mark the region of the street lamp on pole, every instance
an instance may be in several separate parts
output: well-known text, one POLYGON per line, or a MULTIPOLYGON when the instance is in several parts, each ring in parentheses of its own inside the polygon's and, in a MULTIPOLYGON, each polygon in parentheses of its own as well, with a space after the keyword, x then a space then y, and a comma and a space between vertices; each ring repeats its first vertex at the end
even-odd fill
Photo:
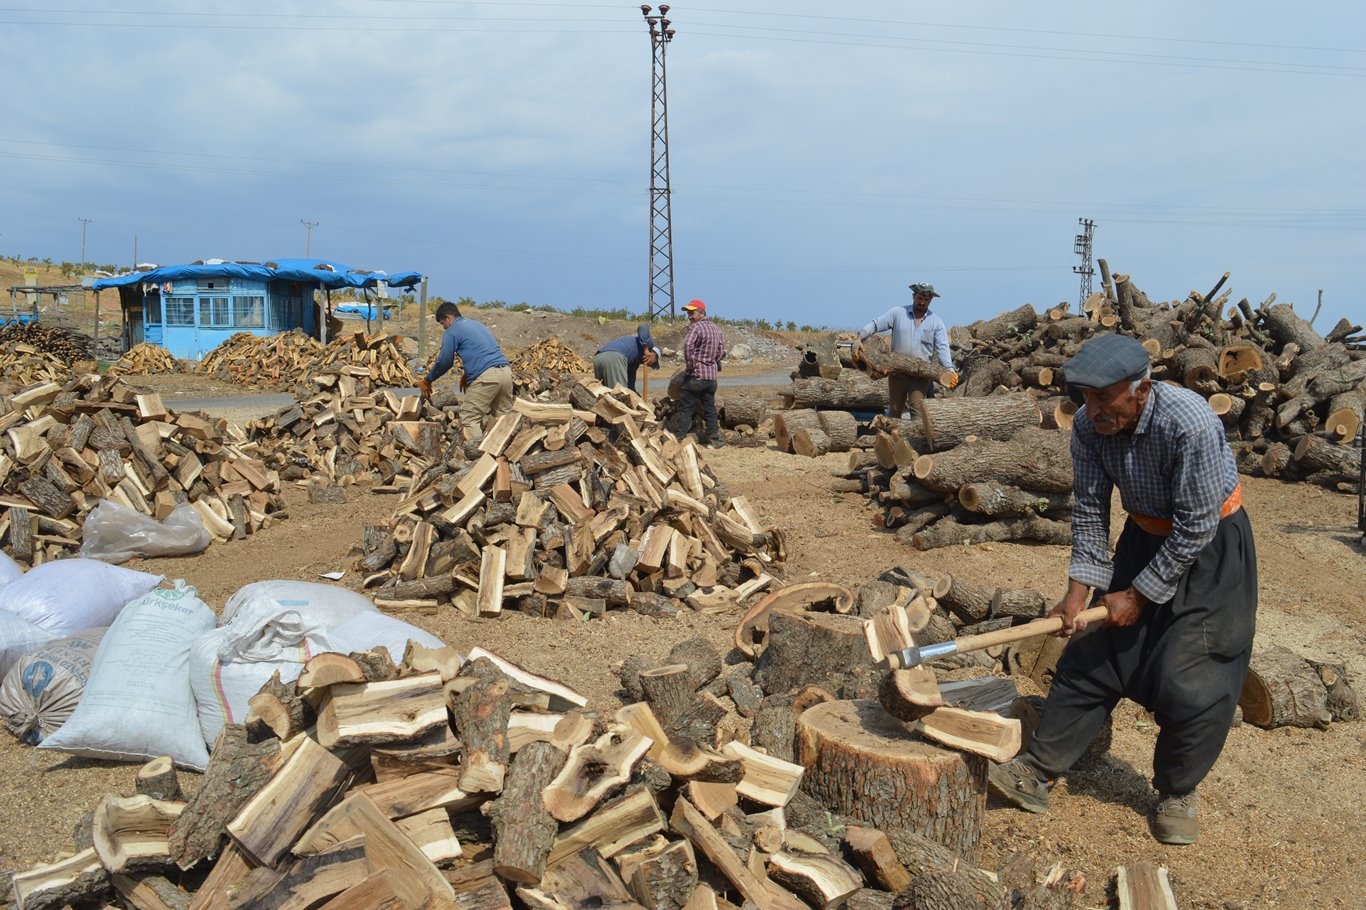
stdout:
POLYGON ((81 252, 80 267, 84 268, 86 260, 86 234, 87 226, 94 219, 82 218, 77 219, 82 223, 82 233, 81 252))
POLYGON ((311 232, 313 227, 317 226, 320 222, 311 222, 304 219, 300 219, 300 222, 305 225, 307 230, 306 239, 306 247, 305 258, 308 258, 311 254, 311 232))

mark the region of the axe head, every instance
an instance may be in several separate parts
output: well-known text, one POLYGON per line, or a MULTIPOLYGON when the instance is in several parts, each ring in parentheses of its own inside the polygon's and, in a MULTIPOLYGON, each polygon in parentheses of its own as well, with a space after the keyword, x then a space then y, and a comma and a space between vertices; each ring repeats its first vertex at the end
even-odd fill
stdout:
POLYGON ((921 646, 913 646, 889 652, 885 659, 891 669, 908 669, 937 658, 957 653, 957 643, 953 641, 921 646))

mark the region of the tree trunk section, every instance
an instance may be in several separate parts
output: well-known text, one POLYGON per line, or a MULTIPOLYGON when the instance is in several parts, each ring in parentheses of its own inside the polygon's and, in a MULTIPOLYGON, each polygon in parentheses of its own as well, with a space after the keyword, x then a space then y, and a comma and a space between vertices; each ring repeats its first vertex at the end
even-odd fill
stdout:
POLYGON ((1073 506, 1072 494, 1044 493, 1022 489, 1018 487, 989 481, 980 483, 968 483, 959 488, 958 497, 960 504, 970 512, 989 517, 1017 516, 1031 514, 1046 515, 1051 518, 1061 513, 1069 513, 1073 506))
POLYGON ((994 542, 1028 540, 1046 544, 1069 545, 1072 539, 1070 521, 1057 521, 1034 515, 1003 519, 985 524, 963 524, 950 517, 943 518, 913 536, 912 543, 915 548, 923 551, 948 546, 994 542))
POLYGON ((970 436, 994 440, 1008 440, 1021 430, 1040 427, 1042 418, 1036 399, 1030 394, 1013 393, 980 397, 937 397, 924 400, 923 407, 933 432, 933 448, 925 436, 923 415, 913 411, 910 419, 888 419, 883 422, 884 428, 900 430, 917 450, 924 452, 952 449, 961 444, 970 436))
POLYGON ((1308 662, 1285 647, 1278 646, 1253 655, 1239 702, 1245 722, 1267 729, 1283 726, 1326 728, 1332 717, 1328 704, 1328 691, 1319 675, 1308 662))
POLYGON ((802 427, 793 432, 791 441, 793 453, 807 457, 818 457, 826 454, 831 451, 831 442, 828 436, 821 430, 802 427))
POLYGON ((1067 434, 1054 431, 1026 430, 1005 441, 981 440, 960 445, 950 451, 921 456, 915 461, 914 475, 924 487, 944 493, 955 493, 966 483, 992 481, 1053 493, 1067 493, 1072 491, 1072 468, 1067 434))
POLYGON ((858 423, 853 414, 842 410, 820 410, 817 415, 822 429, 830 441, 830 452, 846 452, 852 449, 858 437, 858 423))
POLYGON ((797 429, 820 430, 820 424, 817 412, 811 409, 774 412, 774 422, 774 440, 779 451, 793 453, 792 436, 797 429))
POLYGON ((940 382, 945 371, 936 363, 890 350, 890 344, 881 340, 869 339, 863 349, 862 359, 867 366, 869 376, 878 379, 892 375, 934 382, 940 382))
POLYGON ((790 407, 845 410, 871 410, 880 411, 888 405, 889 399, 888 383, 886 379, 875 379, 858 370, 844 370, 837 379, 813 377, 804 377, 793 380, 789 389, 783 392, 784 399, 790 400, 790 407))
POLYGON ((854 616, 820 613, 791 613, 776 611, 770 614, 767 646, 756 662, 754 679, 766 693, 777 694, 808 685, 815 685, 838 697, 856 669, 871 672, 874 666, 862 629, 862 620, 854 616))
POLYGON ((941 844, 972 863, 975 859, 983 827, 986 787, 986 760, 933 746, 914 737, 903 725, 887 714, 875 700, 833 701, 810 709, 798 719, 798 762, 807 768, 801 787, 835 812, 880 829, 908 829, 941 844))
POLYGON ((770 409, 766 399, 757 396, 728 393, 720 416, 727 429, 745 425, 756 428, 761 424, 770 409))

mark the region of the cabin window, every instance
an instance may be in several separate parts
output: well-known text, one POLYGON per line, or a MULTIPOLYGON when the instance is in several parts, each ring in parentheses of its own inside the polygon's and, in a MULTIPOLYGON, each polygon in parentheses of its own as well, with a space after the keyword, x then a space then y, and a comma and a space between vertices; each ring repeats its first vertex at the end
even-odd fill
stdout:
POLYGON ((146 309, 145 322, 149 324, 158 324, 162 322, 162 301, 159 295, 154 294, 146 297, 146 309))
POLYGON ((202 299, 204 311, 207 315, 204 324, 214 327, 230 327, 232 324, 230 316, 230 297, 206 297, 202 299))
POLYGON ((165 299, 165 324, 170 325, 190 326, 195 324, 195 297, 170 297, 165 299))
POLYGON ((242 328, 264 328, 265 297, 261 296, 238 296, 233 298, 233 325, 242 328))

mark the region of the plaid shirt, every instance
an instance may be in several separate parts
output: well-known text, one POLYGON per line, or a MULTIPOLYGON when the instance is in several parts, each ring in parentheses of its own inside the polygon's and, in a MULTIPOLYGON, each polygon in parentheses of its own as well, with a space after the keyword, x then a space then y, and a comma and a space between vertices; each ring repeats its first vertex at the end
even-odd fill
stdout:
POLYGON ((1075 505, 1072 520, 1073 547, 1068 575, 1082 583, 1104 591, 1111 583, 1113 567, 1108 548, 1111 492, 1117 485, 1123 508, 1130 513, 1172 519, 1173 530, 1149 564, 1135 578, 1132 585, 1153 603, 1165 603, 1174 597, 1179 581, 1216 532, 1222 504, 1239 483, 1237 467, 1220 422, 1203 398, 1191 391, 1155 382, 1134 431, 1106 437, 1096 432, 1083 407, 1075 416, 1071 444, 1074 472, 1075 505))
POLYGON ((707 380, 717 380, 720 364, 725 354, 721 330, 704 316, 691 324, 684 341, 685 366, 687 374, 697 378, 707 380))

